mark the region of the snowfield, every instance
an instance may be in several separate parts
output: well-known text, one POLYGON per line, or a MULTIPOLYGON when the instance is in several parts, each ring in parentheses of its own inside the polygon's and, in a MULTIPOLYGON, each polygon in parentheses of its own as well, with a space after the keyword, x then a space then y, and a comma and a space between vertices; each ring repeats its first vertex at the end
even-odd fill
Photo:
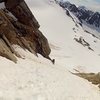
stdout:
MULTIPOLYGON (((84 32, 83 28, 78 25, 78 27, 75 26, 75 25, 77 21, 75 17, 73 14, 72 16, 76 22, 73 21, 72 18, 71 18, 66 15, 64 10, 56 4, 51 2, 51 3, 44 2, 49 0, 43 0, 44 5, 41 4, 42 1, 39 2, 38 0, 36 1, 32 1, 33 5, 34 5, 37 1, 39 5, 41 5, 42 6, 31 7, 31 9, 39 22, 41 26, 40 29, 48 39, 51 45, 52 51, 51 56, 55 58, 57 63, 58 62, 61 65, 66 65, 68 69, 78 68, 82 69, 86 72, 96 72, 100 71, 100 66, 99 68, 100 62, 100 55, 99 57, 100 51, 100 39, 93 37, 92 35, 85 32, 84 32), (80 38, 78 37, 83 37, 90 45, 90 46, 94 51, 89 50, 88 48, 83 46, 75 41, 74 38, 80 38), (75 28, 75 30, 72 29, 75 28), (94 42, 95 41, 97 42, 94 42)), ((26 0, 29 6, 31 4, 26 0)), ((98 33, 93 33, 96 34, 98 33)), ((80 71, 82 71, 81 69, 80 71)))
POLYGON ((2 63, 0 70, 0 77, 1 75, 0 82, 0 99, 3 100, 99 100, 100 98, 100 92, 98 88, 90 83, 88 81, 71 74, 66 68, 58 64, 52 65, 48 60, 44 58, 39 55, 39 58, 35 57, 34 55, 30 53, 26 50, 26 51, 23 50, 17 46, 14 46, 18 52, 19 51, 22 54, 23 59, 20 59, 19 59, 17 64, 12 63, 14 62, 9 61, 4 58, 1 57, 0 59, 2 63), (24 60, 23 60, 24 58, 26 59, 24 60))
POLYGON ((54 65, 48 60, 44 58, 43 58, 40 54, 38 58, 26 50, 21 49, 18 45, 13 45, 17 52, 21 54, 22 58, 18 58, 18 60, 17 64, 14 63, 5 58, 1 57, 0 58, 0 100, 100 100, 100 89, 96 86, 88 82, 88 81, 78 77, 70 73, 72 72, 69 71, 74 71, 75 68, 81 72, 100 72, 100 55, 99 57, 100 51, 100 40, 85 32, 84 31, 81 26, 77 27, 76 28, 75 24, 71 18, 66 15, 64 10, 55 3, 53 1, 43 0, 26 0, 26 1, 37 19, 41 25, 40 29, 43 33, 48 39, 52 50, 50 57, 55 59, 56 61, 55 65, 54 65), (91 47, 94 51, 89 50, 88 48, 83 46, 75 41, 74 38, 79 38, 80 36, 84 38, 90 45, 91 47), (75 30, 72 29, 75 28, 75 30))

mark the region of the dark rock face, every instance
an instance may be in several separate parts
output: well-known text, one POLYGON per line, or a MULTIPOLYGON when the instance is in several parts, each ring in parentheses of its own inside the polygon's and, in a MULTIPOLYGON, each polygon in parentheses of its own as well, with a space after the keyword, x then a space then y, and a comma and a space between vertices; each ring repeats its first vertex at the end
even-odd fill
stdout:
POLYGON ((68 2, 59 2, 59 5, 62 7, 66 10, 68 9, 70 11, 78 18, 81 22, 84 21, 91 25, 94 25, 96 27, 100 27, 100 13, 96 12, 94 12, 85 8, 84 6, 76 7, 75 5, 68 2))
POLYGON ((6 8, 9 10, 13 9, 22 2, 25 0, 4 0, 6 8))
POLYGON ((33 29, 38 29, 40 26, 38 22, 35 18, 34 16, 27 5, 24 0, 6 0, 5 5, 7 9, 8 10, 22 23, 28 26, 33 27, 35 28, 33 29))
POLYGON ((0 49, 0 55, 5 57, 15 62, 17 61, 17 58, 13 55, 14 53, 17 57, 21 57, 21 55, 16 52, 12 46, 14 44, 16 44, 25 49, 27 49, 31 52, 35 54, 37 57, 37 53, 39 53, 46 58, 50 60, 52 59, 49 56, 51 50, 49 46, 48 40, 46 38, 39 29, 39 25, 33 14, 31 12, 26 4, 23 0, 5 0, 5 2, 6 8, 10 11, 2 10, 0 8, 0 49), (19 20, 16 20, 8 14, 9 12, 9 11, 19 20), (10 7, 10 3, 12 3, 11 5, 10 7), (16 3, 18 5, 15 5, 16 3), (14 9, 11 8, 14 7, 14 9), (13 4, 14 2, 15 4, 13 4), (11 1, 13 2, 10 2, 11 1))
POLYGON ((72 12, 77 12, 78 10, 78 8, 73 4, 69 6, 68 9, 72 12))
POLYGON ((81 20, 85 20, 85 21, 89 19, 91 15, 91 12, 86 10, 86 9, 83 8, 83 9, 79 7, 78 10, 79 8, 77 15, 76 16, 81 20))
POLYGON ((100 25, 100 14, 97 12, 93 14, 87 22, 91 24, 93 24, 97 27, 99 27, 100 25))
POLYGON ((70 11, 73 12, 77 12, 78 10, 78 9, 75 5, 70 3, 71 2, 60 2, 59 4, 61 7, 66 8, 70 11))

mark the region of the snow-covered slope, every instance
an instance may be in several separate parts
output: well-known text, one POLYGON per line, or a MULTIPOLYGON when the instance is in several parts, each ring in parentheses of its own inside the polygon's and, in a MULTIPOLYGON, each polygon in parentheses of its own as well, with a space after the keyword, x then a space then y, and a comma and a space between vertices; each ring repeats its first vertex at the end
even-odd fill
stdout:
MULTIPOLYGON (((46 5, 45 3, 42 10, 40 7, 35 7, 31 8, 31 9, 35 15, 37 19, 40 23, 42 32, 46 35, 49 40, 51 44, 52 52, 51 56, 55 58, 57 63, 58 61, 60 64, 65 66, 65 61, 66 63, 67 68, 76 67, 81 67, 85 69, 86 68, 90 69, 90 71, 96 71, 100 70, 99 66, 100 64, 100 59, 99 55, 100 53, 100 40, 92 36, 92 35, 87 33, 78 25, 80 27, 76 27, 75 23, 70 17, 66 16, 65 12, 62 8, 57 5, 53 3, 47 3, 46 5), (80 44, 76 42, 75 42, 74 38, 80 38, 78 37, 83 37, 90 45, 90 47, 95 51, 92 51, 88 49, 80 44)), ((34 1, 31 2, 34 4, 34 1)), ((75 16, 73 15, 73 19, 74 18, 75 16)), ((30 5, 29 2, 28 4, 30 5)))
POLYGON ((52 63, 46 59, 40 56, 40 54, 38 58, 33 55, 26 50, 26 51, 17 46, 13 47, 22 55, 23 59, 19 58, 17 64, 14 63, 2 57, 0 57, 0 99, 3 100, 100 100, 100 92, 97 86, 95 86, 83 79, 78 77, 71 74, 70 71, 73 71, 73 69, 78 69, 79 71, 86 72, 96 72, 100 71, 99 64, 100 66, 100 58, 98 54, 100 53, 100 40, 85 32, 82 30, 81 26, 77 27, 76 28, 75 23, 70 17, 66 16, 65 11, 60 7, 56 4, 47 0, 26 0, 26 1, 35 15, 41 26, 41 28, 40 28, 44 34, 49 40, 51 48, 52 48, 52 52, 50 56, 56 60, 56 61, 55 65, 52 65, 52 63), (92 51, 87 48, 76 42, 74 38, 79 38, 80 36, 84 38, 90 45, 91 47, 94 51, 92 51))
POLYGON ((0 82, 0 99, 3 100, 67 100, 99 100, 100 98, 100 96, 99 89, 87 81, 71 74, 67 69, 62 66, 49 64, 47 60, 40 57, 39 59, 37 58, 33 55, 28 52, 23 51, 19 48, 16 49, 21 52, 23 56, 27 57, 26 58, 25 60, 19 59, 18 63, 16 64, 9 62, 5 59, 0 58, 3 64, 3 67, 0 68, 0 77, 1 75, 0 82))

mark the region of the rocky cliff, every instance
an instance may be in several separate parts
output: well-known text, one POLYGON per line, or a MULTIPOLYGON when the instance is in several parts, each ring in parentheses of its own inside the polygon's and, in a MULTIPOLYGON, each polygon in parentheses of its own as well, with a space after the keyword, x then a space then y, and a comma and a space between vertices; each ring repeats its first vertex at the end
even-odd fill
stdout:
POLYGON ((16 52, 13 47, 12 45, 18 45, 24 49, 28 49, 31 53, 34 53, 37 57, 37 53, 39 53, 43 56, 50 60, 49 53, 50 55, 51 50, 49 46, 48 40, 46 38, 39 29, 40 25, 39 24, 25 2, 22 0, 12 0, 12 3, 11 0, 1 0, 0 2, 4 2, 5 4, 5 9, 0 9, 0 56, 2 56, 7 58, 15 62, 17 62, 17 57, 21 57, 21 55, 16 52))

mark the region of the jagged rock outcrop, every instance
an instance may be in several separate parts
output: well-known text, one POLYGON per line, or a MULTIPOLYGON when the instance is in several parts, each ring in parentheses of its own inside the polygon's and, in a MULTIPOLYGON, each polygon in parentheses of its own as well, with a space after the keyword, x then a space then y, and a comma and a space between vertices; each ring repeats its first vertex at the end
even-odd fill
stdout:
POLYGON ((33 14, 32 13, 24 0, 6 0, 5 3, 6 9, 10 11, 19 21, 20 22, 26 25, 35 28, 33 29, 38 29, 40 26, 38 22, 35 18, 33 14))
POLYGON ((35 54, 37 57, 37 53, 39 53, 43 56, 50 60, 49 53, 50 55, 51 50, 49 46, 48 40, 46 38, 39 29, 39 24, 32 13, 31 12, 25 2, 22 0, 2 0, 2 2, 4 1, 7 9, 0 9, 0 55, 5 57, 15 62, 17 62, 17 60, 16 56, 19 57, 21 57, 21 55, 17 53, 14 49, 12 45, 15 44, 16 44, 25 49, 27 49, 31 52, 35 54), (11 16, 10 16, 9 12, 13 14, 13 16, 17 18, 17 20, 11 16), (10 2, 11 1, 13 2, 10 2))
POLYGON ((98 85, 99 89, 100 87, 100 72, 96 74, 94 73, 73 73, 76 75, 83 78, 89 80, 87 81, 92 82, 92 84, 98 85))
POLYGON ((79 40, 78 38, 74 38, 75 41, 81 44, 85 47, 88 47, 88 49, 94 51, 90 46, 90 45, 87 41, 82 38, 84 37, 79 37, 79 40))
POLYGON ((99 27, 100 25, 100 14, 97 12, 95 12, 89 19, 87 22, 90 24, 95 25, 97 27, 99 27))

